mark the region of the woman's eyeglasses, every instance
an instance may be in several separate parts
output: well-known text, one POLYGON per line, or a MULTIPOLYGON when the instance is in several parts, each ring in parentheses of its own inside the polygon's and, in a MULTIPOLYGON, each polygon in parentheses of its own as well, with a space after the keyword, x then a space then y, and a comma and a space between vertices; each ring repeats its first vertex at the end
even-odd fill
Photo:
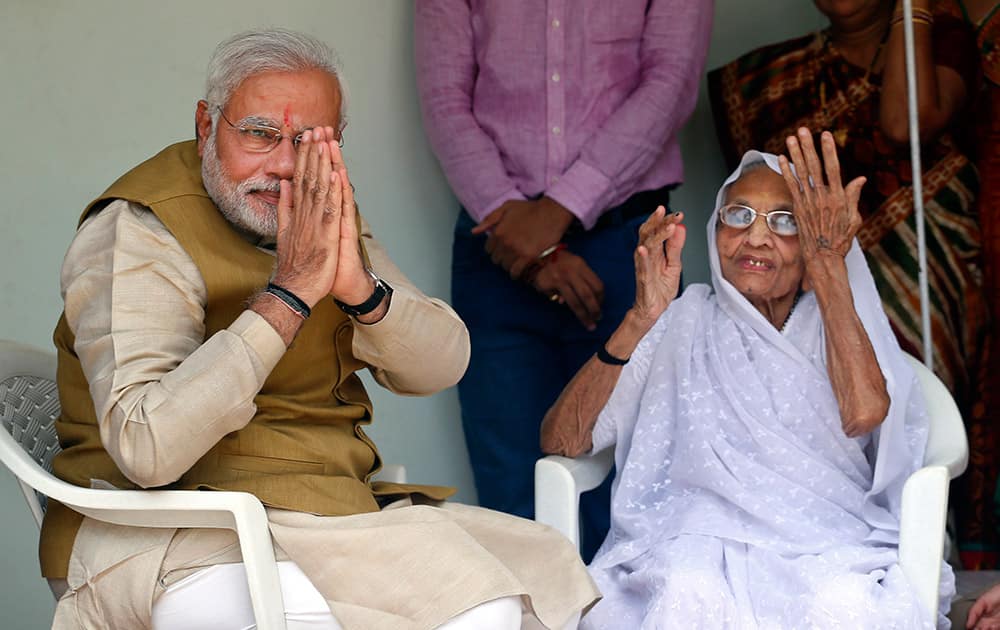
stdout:
POLYGON ((749 228, 754 222, 758 215, 763 216, 768 227, 772 232, 780 236, 795 236, 798 232, 797 225, 793 213, 786 210, 776 210, 766 213, 760 212, 751 207, 741 204, 729 204, 719 209, 719 218, 723 224, 734 229, 743 230, 749 228))

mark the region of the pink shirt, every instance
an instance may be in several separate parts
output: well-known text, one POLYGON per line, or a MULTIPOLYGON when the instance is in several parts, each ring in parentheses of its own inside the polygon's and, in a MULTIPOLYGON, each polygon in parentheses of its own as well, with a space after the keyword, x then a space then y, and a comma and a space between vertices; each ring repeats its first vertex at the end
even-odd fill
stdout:
POLYGON ((624 201, 631 194, 683 181, 683 168, 676 135, 695 107, 711 31, 712 1, 701 0, 416 0, 415 19, 416 74, 426 130, 431 144, 458 199, 478 223, 506 200, 531 198, 544 193, 568 208, 589 230, 603 211, 624 201))

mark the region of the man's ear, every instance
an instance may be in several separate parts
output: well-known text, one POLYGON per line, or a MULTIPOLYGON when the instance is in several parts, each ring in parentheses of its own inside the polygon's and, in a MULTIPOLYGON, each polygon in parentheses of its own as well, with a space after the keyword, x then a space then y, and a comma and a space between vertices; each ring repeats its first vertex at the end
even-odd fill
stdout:
POLYGON ((196 107, 195 120, 199 156, 203 156, 204 146, 212 131, 212 118, 208 102, 204 100, 199 100, 196 107))

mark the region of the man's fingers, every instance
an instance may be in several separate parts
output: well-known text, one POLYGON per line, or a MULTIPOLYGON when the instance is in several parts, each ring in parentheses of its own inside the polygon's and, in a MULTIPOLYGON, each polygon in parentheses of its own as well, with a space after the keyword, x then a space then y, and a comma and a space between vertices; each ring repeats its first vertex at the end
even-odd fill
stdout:
POLYGON ((503 213, 499 208, 485 217, 483 221, 473 228, 472 228, 471 233, 476 235, 484 233, 491 230, 500 223, 503 213))
POLYGON ((329 197, 333 190, 336 184, 331 178, 332 170, 329 160, 325 159, 327 150, 325 143, 317 143, 317 180, 312 202, 314 207, 326 210, 329 202, 329 197))
POLYGON ((596 308, 595 315, 600 318, 600 308, 604 298, 604 284, 596 273, 581 259, 582 268, 580 275, 581 279, 589 289, 596 301, 596 308))
POLYGON ((573 313, 583 326, 589 330, 593 330, 596 326, 596 318, 585 303, 583 298, 577 293, 577 289, 571 282, 567 282, 558 290, 559 294, 573 313))
POLYGON ((341 149, 338 142, 333 140, 334 136, 331 126, 324 129, 329 133, 329 144, 331 151, 331 161, 335 170, 339 171, 342 169, 346 170, 346 167, 341 149))
POLYGON ((337 172, 340 177, 342 192, 342 225, 341 238, 355 240, 358 238, 357 221, 357 208, 353 192, 353 188, 345 168, 337 172))
POLYGON ((339 222, 342 211, 342 183, 339 173, 332 171, 329 175, 330 182, 329 191, 325 201, 325 207, 322 209, 324 222, 339 222))
POLYGON ((301 205, 303 197, 305 176, 311 138, 311 131, 307 130, 303 134, 297 154, 296 159, 296 163, 293 176, 293 207, 297 208, 301 205))
POLYGON ((305 170, 303 180, 303 185, 302 206, 296 206, 296 211, 312 213, 316 211, 316 194, 319 183, 319 177, 318 173, 320 162, 320 156, 319 151, 320 143, 310 142, 307 146, 306 150, 307 154, 305 170))
POLYGON ((280 235, 287 227, 291 218, 292 198, 292 184, 287 180, 283 179, 279 181, 279 199, 277 207, 277 214, 278 234, 280 235))

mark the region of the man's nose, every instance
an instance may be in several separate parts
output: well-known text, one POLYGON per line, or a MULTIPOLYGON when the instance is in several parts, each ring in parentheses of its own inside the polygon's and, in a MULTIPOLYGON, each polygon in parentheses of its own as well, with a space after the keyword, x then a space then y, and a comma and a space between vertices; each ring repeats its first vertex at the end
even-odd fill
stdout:
POLYGON ((267 162, 268 175, 278 179, 286 179, 291 180, 294 174, 297 153, 292 138, 287 137, 283 137, 278 144, 268 154, 268 164, 267 162))

